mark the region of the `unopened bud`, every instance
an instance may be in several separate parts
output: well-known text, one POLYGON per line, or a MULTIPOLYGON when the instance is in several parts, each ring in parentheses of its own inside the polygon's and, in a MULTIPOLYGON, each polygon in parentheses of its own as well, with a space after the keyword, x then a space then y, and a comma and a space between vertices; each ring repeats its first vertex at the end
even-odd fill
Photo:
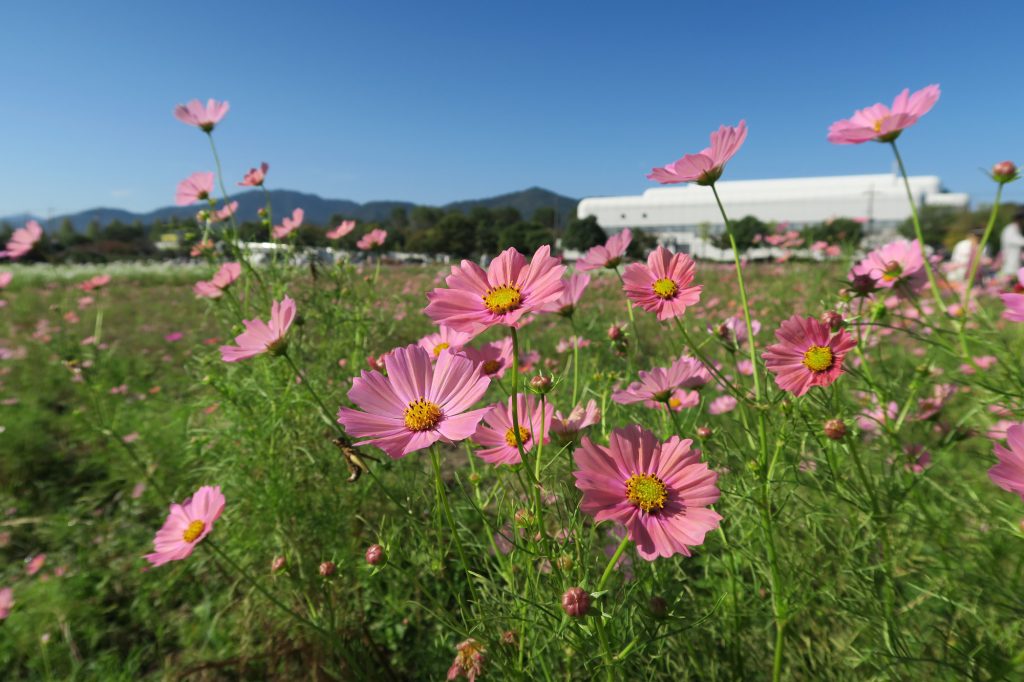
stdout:
POLYGON ((844 318, 841 313, 831 310, 826 312, 820 317, 821 322, 830 328, 834 332, 839 331, 844 326, 845 322, 844 318))
POLYGON ((517 635, 515 631, 511 630, 507 630, 502 632, 500 639, 501 643, 505 645, 512 646, 516 645, 517 641, 517 635))
POLYGON ((319 574, 324 577, 328 577, 334 574, 336 570, 336 564, 332 561, 325 561, 320 564, 319 569, 319 574))
POLYGON ((584 616, 589 612, 590 606, 590 595, 586 591, 579 587, 572 587, 563 594, 561 601, 562 608, 570 617, 579 618, 584 616))
POLYGON ((860 274, 854 276, 850 283, 850 288, 857 294, 863 296, 871 293, 875 291, 877 287, 876 279, 871 277, 868 273, 860 274))
POLYGON ((260 207, 257 212, 259 217, 261 218, 265 218, 267 216, 267 212, 265 207, 260 207))
POLYGON ((366 549, 365 556, 367 563, 373 566, 379 565, 384 560, 384 548, 378 544, 373 544, 366 549))
POLYGON ((846 435, 847 429, 843 420, 839 419, 829 419, 824 424, 823 430, 827 437, 833 440, 840 440, 846 435))
POLYGON ((613 323, 609 328, 607 332, 608 338, 613 341, 617 341, 623 338, 624 334, 624 329, 619 325, 613 323))
POLYGON ((712 436, 713 432, 711 428, 707 426, 699 426, 696 431, 699 438, 703 439, 707 439, 712 436))
POLYGON ((537 375, 531 378, 530 383, 531 388, 536 392, 540 394, 546 394, 552 389, 552 383, 551 378, 543 375, 537 375))
POLYGON ((286 567, 286 558, 283 556, 276 556, 272 559, 271 566, 271 572, 276 573, 282 570, 286 567))
POLYGON ((1013 162, 1009 161, 1005 161, 994 164, 992 168, 992 176, 997 182, 1004 183, 1009 182, 1017 178, 1017 168, 1013 162))

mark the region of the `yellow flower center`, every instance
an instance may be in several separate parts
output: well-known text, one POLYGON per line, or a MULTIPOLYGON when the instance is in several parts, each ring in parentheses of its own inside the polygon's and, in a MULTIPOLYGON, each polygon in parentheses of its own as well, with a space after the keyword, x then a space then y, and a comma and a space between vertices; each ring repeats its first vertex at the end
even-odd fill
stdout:
POLYGON ((521 305, 522 297, 519 287, 510 283, 488 289, 483 298, 484 304, 491 312, 497 315, 504 314, 516 309, 521 305))
POLYGON ((805 351, 802 363, 810 370, 816 372, 822 372, 827 370, 833 365, 833 355, 832 351, 829 347, 813 345, 805 351))
POLYGON ((494 374, 499 371, 501 367, 501 363, 496 360, 488 360, 484 362, 482 367, 485 374, 489 375, 494 374))
POLYGON ((439 356, 442 351, 450 347, 450 344, 446 342, 441 342, 434 347, 433 352, 434 356, 439 356))
POLYGON ((873 130, 877 133, 880 133, 881 129, 884 119, 879 119, 874 122, 873 126, 873 130))
POLYGON ((898 279, 902 274, 903 270, 901 265, 895 261, 891 261, 887 263, 883 272, 883 279, 888 282, 898 279))
POLYGON ((668 404, 672 409, 676 409, 680 407, 682 403, 680 399, 676 397, 672 397, 668 400, 668 404))
POLYGON ((626 482, 626 493, 628 501, 639 507, 643 511, 649 513, 663 509, 667 500, 668 489, 661 479, 651 474, 634 474, 626 482))
POLYGON ((441 420, 443 416, 442 410, 438 405, 423 398, 410 403, 404 414, 404 422, 408 429, 417 432, 433 429, 441 420))
POLYGON ((667 300, 675 296, 678 290, 678 286, 674 280, 667 278, 662 278, 655 281, 652 286, 654 294, 660 298, 667 300))
POLYGON ((195 541, 201 535, 205 528, 205 523, 201 520, 194 520, 188 525, 183 534, 184 541, 191 543, 195 541))
MULTIPOLYGON (((519 426, 519 441, 525 446, 531 437, 531 432, 523 426, 519 426)), ((515 432, 511 428, 507 430, 505 438, 506 442, 509 446, 514 448, 517 447, 515 432)))

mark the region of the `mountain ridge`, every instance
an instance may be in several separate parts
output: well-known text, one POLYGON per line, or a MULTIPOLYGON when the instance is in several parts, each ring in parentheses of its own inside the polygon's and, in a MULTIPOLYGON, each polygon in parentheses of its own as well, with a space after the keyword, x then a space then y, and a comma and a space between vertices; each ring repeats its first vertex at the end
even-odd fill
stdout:
MULTIPOLYGON (((298 207, 305 211, 305 222, 325 226, 337 215, 362 222, 385 222, 395 208, 404 208, 408 211, 416 207, 431 205, 397 200, 360 203, 345 199, 331 199, 300 191, 279 189, 268 191, 276 223, 298 207)), ((0 220, 19 227, 30 218, 39 221, 47 232, 56 231, 64 220, 70 220, 76 231, 84 231, 89 222, 95 219, 103 226, 116 220, 126 224, 136 221, 148 224, 158 221, 167 221, 174 217, 181 219, 193 217, 202 206, 197 204, 192 206, 165 206, 147 212, 137 213, 113 207, 98 207, 45 219, 25 214, 0 217, 0 220)), ((448 211, 468 212, 477 207, 492 208, 514 207, 526 220, 539 207, 553 207, 563 220, 574 215, 577 200, 534 185, 524 190, 483 198, 456 201, 436 207, 448 211)), ((265 205, 266 197, 261 190, 250 190, 231 196, 232 200, 240 202, 236 217, 241 221, 257 221, 257 210, 265 205)))

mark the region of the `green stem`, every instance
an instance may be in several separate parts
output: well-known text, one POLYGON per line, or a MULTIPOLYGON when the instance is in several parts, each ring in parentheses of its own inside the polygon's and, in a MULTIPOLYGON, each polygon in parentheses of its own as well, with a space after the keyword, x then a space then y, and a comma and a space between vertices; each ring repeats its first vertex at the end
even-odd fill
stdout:
MULTIPOLYGON (((626 300, 626 304, 628 316, 634 339, 633 355, 635 356, 639 353, 641 342, 638 328, 635 319, 632 301, 627 296, 626 300)), ((625 287, 625 282, 617 265, 614 270, 619 279, 624 289, 625 287)))
POLYGON ((595 591, 599 592, 603 590, 606 583, 610 577, 618 561, 624 552, 629 542, 628 533, 621 541, 616 550, 610 559, 598 583, 595 591))
POLYGON ((436 444, 431 447, 431 459, 435 477, 435 483, 438 499, 442 507, 443 513, 453 537, 454 543, 464 570, 470 594, 474 604, 478 603, 472 577, 461 540, 450 509, 446 488, 441 475, 440 456, 439 450, 436 444))
POLYGON ((973 285, 981 259, 996 222, 1004 183, 999 183, 995 198, 983 236, 973 255, 968 276, 965 282, 960 319, 959 330, 962 351, 965 359, 970 359, 965 339, 964 332, 968 316, 968 311, 973 285))
POLYGON ((345 431, 335 420, 317 393, 313 389, 287 352, 281 354, 291 367, 298 379, 319 407, 326 421, 332 425, 339 434, 340 437, 346 445, 351 445, 351 441, 345 431))
POLYGON ((912 220, 916 237, 918 241, 926 272, 934 299, 941 312, 946 313, 947 309, 942 297, 925 247, 925 243, 915 201, 909 184, 909 180, 900 154, 895 139, 890 141, 901 174, 912 213, 912 220))
POLYGON ((570 314, 569 318, 574 338, 573 343, 573 387, 571 404, 574 408, 577 404, 578 389, 579 345, 579 336, 576 327, 574 316, 570 314))

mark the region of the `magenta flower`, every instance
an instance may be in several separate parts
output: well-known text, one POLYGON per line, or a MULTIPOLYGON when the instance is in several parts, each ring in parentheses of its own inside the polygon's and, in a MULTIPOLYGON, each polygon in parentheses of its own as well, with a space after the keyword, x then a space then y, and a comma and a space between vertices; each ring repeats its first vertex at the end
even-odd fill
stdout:
POLYGON ((84 292, 88 292, 100 289, 110 283, 112 277, 108 274, 98 275, 81 282, 78 286, 79 289, 84 292))
POLYGON ((176 205, 183 206, 189 205, 201 201, 207 201, 210 197, 214 188, 214 174, 211 172, 196 172, 187 177, 178 184, 175 199, 176 205))
POLYGON ((571 317, 576 309, 583 294, 590 282, 590 276, 579 273, 575 273, 564 278, 565 288, 560 297, 556 300, 548 304, 543 308, 544 312, 554 312, 565 317, 571 317))
POLYGON ((467 260, 463 260, 460 266, 454 266, 446 281, 448 289, 438 288, 427 294, 429 302, 424 311, 435 323, 476 335, 495 325, 514 326, 527 314, 541 310, 561 297, 564 290, 563 274, 566 268, 550 254, 550 246, 544 244, 535 254, 529 265, 525 257, 513 248, 507 249, 492 261, 487 271, 467 260))
POLYGON ((564 441, 574 441, 583 429, 599 423, 601 416, 595 400, 591 399, 586 406, 577 406, 572 409, 568 416, 563 416, 560 411, 555 412, 551 422, 550 431, 564 441))
POLYGON ((578 469, 574 473, 577 488, 584 492, 580 508, 599 522, 609 520, 624 525, 640 556, 648 561, 677 554, 691 555, 690 548, 703 544, 705 534, 717 528, 722 516, 707 507, 718 500, 717 474, 700 461, 700 450, 691 450, 692 440, 675 436, 661 443, 654 434, 638 425, 612 430, 608 447, 600 446, 585 437, 574 455, 578 469))
POLYGON ((480 365, 484 374, 497 378, 502 378, 507 370, 512 366, 512 338, 504 337, 499 340, 485 344, 479 348, 464 346, 461 352, 474 362, 480 365))
POLYGON ((653 169, 647 178, 665 184, 695 182, 701 185, 711 185, 721 177, 726 163, 734 156, 746 139, 747 131, 745 121, 741 120, 736 127, 722 125, 717 131, 711 134, 711 146, 696 154, 686 154, 680 159, 666 166, 653 169))
POLYGON ((782 323, 774 334, 780 343, 769 346, 762 355, 768 370, 775 374, 776 382, 781 389, 792 392, 796 396, 804 395, 812 386, 829 386, 843 373, 842 366, 845 355, 856 346, 856 342, 843 328, 834 334, 828 326, 813 317, 802 318, 797 314, 782 323))
POLYGON ((469 682, 474 682, 483 673, 483 666, 486 660, 484 646, 476 640, 471 638, 456 645, 457 654, 447 674, 446 681, 451 682, 464 675, 469 682))
POLYGON ((26 568, 26 574, 29 576, 34 576, 41 570, 45 563, 47 556, 45 553, 41 553, 32 557, 27 563, 26 568))
POLYGON ((616 269, 624 257, 632 238, 632 234, 630 228, 626 228, 621 231, 609 237, 604 245, 593 246, 575 265, 577 271, 583 272, 603 268, 616 269))
POLYGON ((1024 424, 1017 423, 1007 427, 1006 434, 1008 448, 996 443, 994 445, 995 453, 999 462, 988 471, 989 476, 993 483, 1007 491, 1015 493, 1024 501, 1024 424))
MULTIPOLYGON (((485 461, 494 464, 517 464, 522 462, 512 424, 512 396, 507 402, 493 405, 483 418, 484 422, 480 424, 471 439, 484 448, 476 451, 476 455, 485 461)), ((519 434, 524 452, 531 452, 538 442, 548 443, 550 426, 553 419, 554 408, 549 402, 545 403, 542 410, 540 402, 535 396, 519 393, 517 399, 519 434)))
MULTIPOLYGON (((1000 297, 1004 304, 1005 308, 1002 314, 1002 318, 1015 322, 1024 322, 1024 294, 1013 292, 1015 293, 1001 293, 1000 297)), ((1017 291, 1024 288, 1024 268, 1020 268, 1017 273, 1018 281, 1017 291)))
POLYGON ((9 285, 13 278, 13 272, 9 271, 0 271, 0 289, 4 289, 9 285))
POLYGON ((172 502, 167 519, 154 538, 154 552, 144 557, 154 566, 160 566, 169 562, 185 559, 193 552, 195 545, 206 537, 212 530, 214 522, 220 517, 225 505, 225 499, 221 492, 220 486, 203 486, 191 497, 186 499, 180 505, 172 502))
POLYGON ((851 269, 849 280, 853 282, 860 278, 872 278, 877 288, 894 288, 900 285, 906 285, 911 291, 916 291, 926 284, 926 273, 920 245, 917 240, 910 241, 904 239, 891 242, 871 252, 851 269))
POLYGON ((223 206, 219 209, 209 218, 212 223, 217 223, 226 220, 235 214, 239 205, 238 201, 233 201, 228 204, 223 206))
POLYGON ((237 346, 220 346, 223 362, 235 362, 266 353, 277 355, 281 354, 288 348, 285 336, 295 318, 296 308, 295 301, 286 295, 281 302, 273 301, 269 324, 259 320, 243 320, 246 331, 234 338, 237 346))
POLYGON ((327 232, 325 236, 329 239, 336 240, 343 238, 354 230, 356 226, 356 220, 344 220, 334 229, 327 232))
POLYGON ((431 356, 435 361, 445 349, 449 349, 453 352, 459 352, 472 339, 472 335, 454 330, 441 325, 438 332, 425 336, 418 341, 418 345, 428 352, 431 356))
POLYGON ((13 596, 13 590, 9 587, 0 588, 0 620, 5 620, 9 615, 15 603, 13 596))
MULTIPOLYGON (((728 318, 724 321, 716 326, 708 325, 707 330, 716 335, 731 346, 738 348, 742 347, 746 342, 748 338, 748 332, 744 318, 741 314, 737 314, 728 318)), ((752 330, 755 336, 760 332, 761 326, 759 320, 752 320, 751 323, 752 330)))
POLYGON ((442 350, 434 366, 431 354, 416 344, 392 350, 384 359, 387 376, 375 371, 364 371, 354 381, 348 397, 365 412, 341 406, 337 419, 353 437, 364 439, 356 445, 372 444, 397 459, 440 441, 449 443, 464 440, 472 435, 488 408, 470 410, 473 404, 482 398, 490 382, 477 365, 467 358, 447 350, 442 350))
POLYGON ((272 233, 273 238, 278 239, 282 239, 298 229, 301 225, 304 219, 304 210, 301 208, 295 208, 290 217, 284 217, 280 226, 274 226, 272 233))
POLYGON ((255 187, 264 185, 266 174, 269 169, 269 165, 265 162, 262 162, 259 168, 251 168, 245 175, 242 182, 237 183, 240 186, 250 186, 255 187))
POLYGON ((560 354, 570 350, 586 348, 592 344, 588 339, 573 335, 566 339, 560 340, 556 345, 556 352, 560 354))
POLYGON ((6 245, 6 249, 0 252, 0 258, 4 258, 17 259, 26 255, 30 252, 38 241, 42 238, 43 230, 37 221, 33 220, 29 220, 24 227, 15 230, 6 245))
POLYGON ((179 104, 175 107, 174 114, 177 119, 185 124, 197 127, 207 133, 211 133, 216 124, 220 122, 229 110, 229 102, 219 102, 211 98, 207 102, 205 106, 197 98, 184 105, 179 104))
POLYGON ((870 141, 890 142, 896 139, 903 130, 913 125, 934 106, 941 94, 938 84, 926 87, 910 95, 908 89, 904 89, 894 100, 891 108, 879 103, 857 111, 848 119, 839 120, 830 126, 827 140, 836 144, 858 144, 870 141))
POLYGON ((639 263, 633 263, 627 266, 623 274, 624 289, 628 298, 644 310, 656 313, 659 320, 665 320, 683 315, 686 309, 699 301, 703 285, 691 285, 694 279, 695 263, 688 255, 679 253, 675 254, 660 246, 649 254, 646 265, 639 263))
POLYGON ((382 247, 387 237, 387 231, 379 228, 375 228, 361 237, 357 242, 356 247, 361 250, 368 251, 377 248, 382 247))
POLYGON ((721 415, 732 411, 737 405, 737 400, 733 396, 727 395, 723 395, 712 401, 708 407, 708 413, 712 415, 721 415))
POLYGON ((684 354, 668 368, 657 367, 650 370, 638 372, 639 380, 630 384, 626 389, 615 391, 612 395, 612 401, 622 404, 644 403, 647 407, 656 408, 669 401, 676 389, 700 387, 710 381, 711 375, 705 366, 699 361, 684 354))

